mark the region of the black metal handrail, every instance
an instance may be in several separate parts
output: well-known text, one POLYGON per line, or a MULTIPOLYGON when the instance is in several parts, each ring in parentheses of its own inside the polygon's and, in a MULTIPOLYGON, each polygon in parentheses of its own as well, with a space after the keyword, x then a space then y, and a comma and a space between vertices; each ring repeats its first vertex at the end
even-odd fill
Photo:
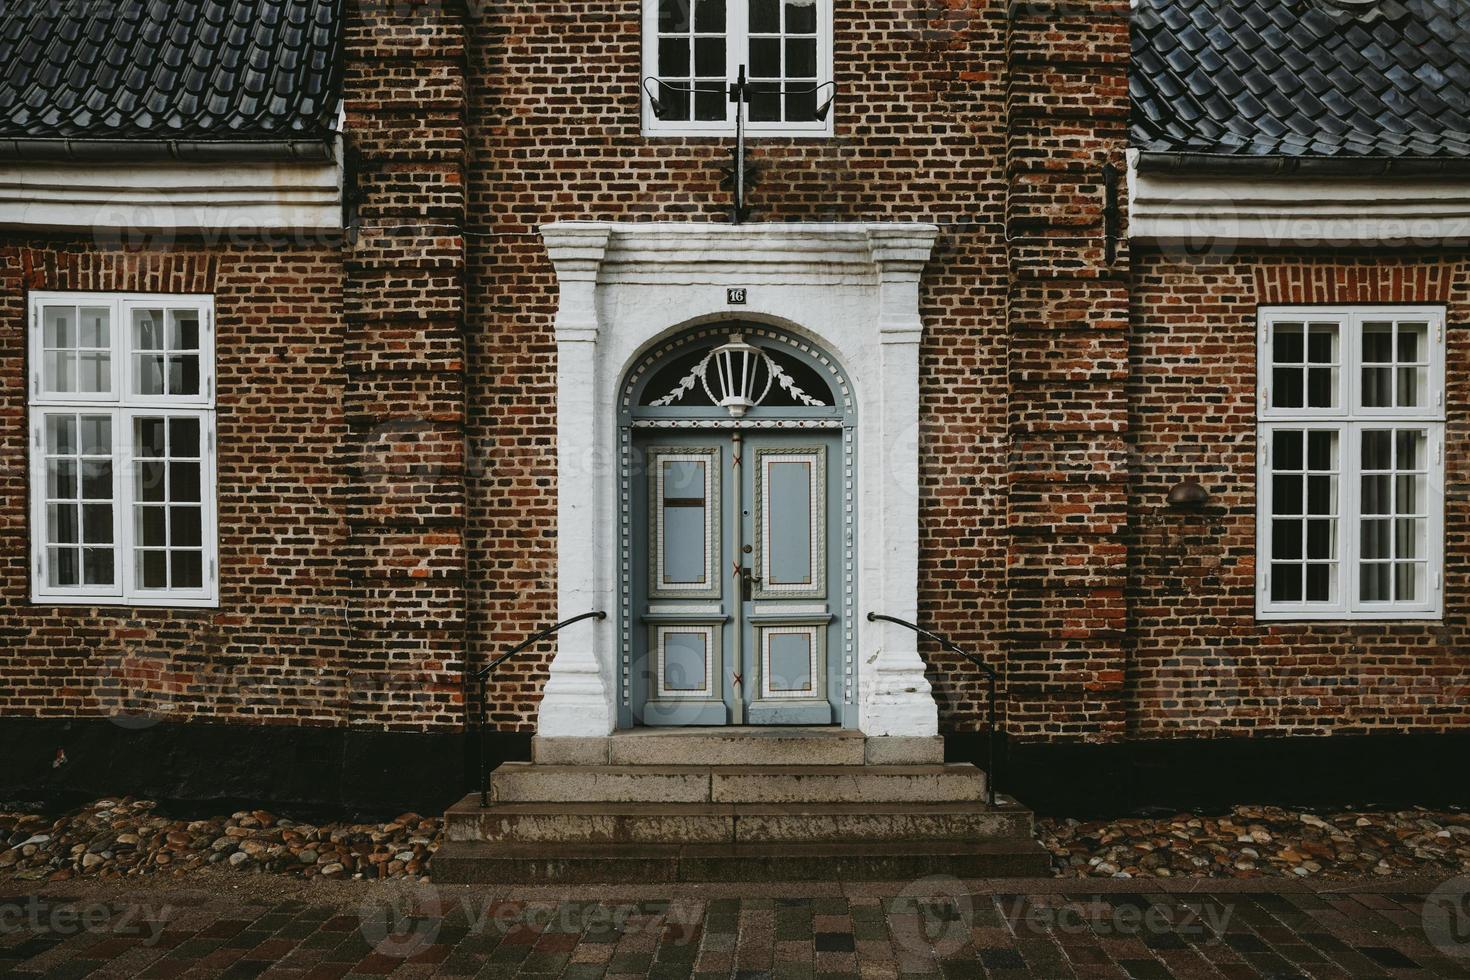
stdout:
MULTIPOLYGON (((487 726, 487 678, 493 670, 506 661, 566 627, 587 619, 606 620, 606 611, 592 611, 572 617, 544 628, 493 659, 489 664, 473 674, 466 671, 465 678, 466 697, 471 677, 477 684, 478 706, 479 710, 478 725, 480 740, 478 758, 480 790, 480 804, 482 808, 488 807, 488 780, 486 743, 485 739, 487 726)), ((466 703, 466 737, 472 737, 469 728, 469 707, 466 703)))
POLYGON ((875 612, 869 612, 866 618, 870 621, 883 621, 904 627, 939 644, 942 648, 969 661, 984 673, 988 682, 988 724, 986 781, 988 804, 994 806, 996 798, 996 779, 999 762, 996 749, 999 735, 996 718, 998 675, 996 670, 976 655, 961 648, 947 638, 908 621, 875 612))

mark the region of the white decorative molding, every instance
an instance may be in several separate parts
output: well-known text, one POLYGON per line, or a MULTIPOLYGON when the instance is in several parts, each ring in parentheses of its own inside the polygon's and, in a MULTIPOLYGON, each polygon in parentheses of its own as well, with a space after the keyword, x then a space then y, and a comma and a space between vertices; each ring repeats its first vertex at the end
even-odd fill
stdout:
POLYGON ((1130 152, 1129 181, 1130 237, 1139 240, 1188 245, 1201 249, 1245 245, 1432 245, 1470 240, 1470 181, 1387 176, 1372 178, 1235 177, 1138 172, 1135 153, 1130 152))
POLYGON ((205 163, 142 163, 110 164, 46 162, 0 164, 0 226, 80 231, 111 229, 164 230, 223 235, 269 230, 322 231, 342 228, 341 171, 337 161, 319 162, 205 163))
MULTIPOLYGON (((939 230, 931 225, 900 223, 756 224, 557 222, 540 229, 558 277, 558 603, 563 617, 594 609, 619 609, 620 568, 617 469, 620 447, 618 391, 625 376, 654 345, 699 324, 735 319, 769 323, 811 338, 840 362, 860 405, 856 433, 857 472, 844 475, 843 509, 857 519, 857 607, 844 593, 844 609, 858 646, 855 679, 859 726, 868 735, 936 735, 937 710, 912 634, 862 621, 860 611, 872 609, 911 619, 917 611, 918 525, 918 352, 923 326, 919 311, 919 280, 939 230), (727 287, 747 288, 745 305, 728 305, 727 287)), ((537 725, 542 736, 601 736, 615 728, 614 698, 620 685, 617 622, 581 624, 560 635, 537 725)))

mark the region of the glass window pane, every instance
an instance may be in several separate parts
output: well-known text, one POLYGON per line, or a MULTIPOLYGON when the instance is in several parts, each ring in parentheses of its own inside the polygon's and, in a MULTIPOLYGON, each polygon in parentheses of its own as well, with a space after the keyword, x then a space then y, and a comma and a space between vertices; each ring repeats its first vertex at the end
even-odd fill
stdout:
POLYGON ((1308 449, 1308 468, 1313 471, 1336 471, 1338 467, 1338 432, 1331 430, 1314 430, 1307 433, 1308 449))
POLYGON ((690 109, 690 94, 684 91, 667 85, 660 85, 658 89, 660 102, 664 108, 664 114, 658 118, 667 121, 688 120, 690 109))
POLYGON ((79 542, 78 509, 75 504, 50 504, 47 508, 47 543, 60 544, 74 544, 79 542))
POLYGON ((1271 557, 1278 560, 1300 560, 1303 556, 1303 522, 1299 520, 1284 520, 1278 519, 1272 521, 1272 548, 1271 557))
POLYGON ((779 21, 780 13, 778 0, 749 0, 749 29, 751 33, 777 33, 781 30, 779 21))
POLYGON ((797 39, 788 39, 785 46, 786 58, 786 66, 785 73, 788 78, 816 78, 816 38, 799 38, 797 39))
POLYGON ((89 460, 82 461, 81 471, 82 497, 86 499, 112 499, 112 464, 110 460, 89 460))
POLYGON ((1362 403, 1365 408, 1392 407, 1393 403, 1392 383, 1393 379, 1393 369, 1388 367, 1366 367, 1362 368, 1362 403))
POLYGON ((86 548, 82 550, 84 583, 88 585, 112 585, 114 581, 114 554, 111 548, 86 548))
POLYGON ((1391 504, 1391 477, 1383 475, 1362 476, 1362 488, 1361 513, 1371 515, 1388 515, 1392 513, 1391 504))
POLYGON ((62 458, 47 461, 47 491, 49 498, 74 499, 78 496, 78 475, 77 464, 74 460, 62 458))
POLYGON ((1367 560, 1392 558, 1391 522, 1387 520, 1363 520, 1361 524, 1360 557, 1367 560))
POLYGON ((170 455, 174 458, 198 458, 200 454, 200 424, 198 418, 181 417, 169 419, 169 439, 170 455))
POLYGON ((1336 588, 1337 564, 1308 564, 1306 568, 1306 602, 1329 602, 1333 600, 1336 588))
POLYGON ((1336 406, 1338 368, 1308 368, 1308 378, 1307 407, 1316 408, 1331 408, 1336 406))
POLYGON ((161 351, 165 348, 164 319, 163 311, 156 309, 139 309, 133 311, 133 322, 134 326, 133 345, 135 350, 152 350, 161 351))
POLYGON ((1272 495, 1272 513, 1279 515, 1302 515, 1302 506, 1303 476, 1273 476, 1272 495))
POLYGON ((110 416, 82 416, 80 422, 80 452, 84 455, 110 456, 112 452, 112 436, 111 429, 112 421, 110 416))
POLYGON ((1333 520, 1308 520, 1307 525, 1307 558, 1314 560, 1333 560, 1337 559, 1336 546, 1336 532, 1337 522, 1333 520))
POLYGON ((1305 384, 1303 368, 1273 368, 1271 405, 1278 408, 1301 408, 1305 406, 1305 384))
POLYGON ((135 356, 135 393, 143 395, 160 395, 165 393, 164 380, 165 357, 161 354, 144 354, 135 356))
POLYGON ((110 310, 105 308, 83 308, 79 314, 79 346, 87 348, 100 349, 111 348, 110 310))
POLYGON ((199 322, 197 313, 190 311, 172 311, 169 317, 168 348, 173 351, 191 351, 199 349, 199 322))
POLYGON ((166 515, 167 508, 162 506, 140 506, 135 508, 135 536, 137 545, 145 547, 162 547, 168 544, 167 538, 166 515))
POLYGON ((53 587, 74 586, 80 584, 80 556, 77 548, 49 548, 47 554, 48 584, 53 587))
POLYGON ((1411 516, 1423 513, 1425 509, 1424 477, 1412 475, 1401 475, 1396 477, 1396 495, 1394 512, 1400 515, 1411 516))
POLYGON ((137 576, 142 588, 167 588, 167 552, 162 550, 138 550, 137 555, 137 576))
POLYGON ((1426 368, 1418 367, 1402 367, 1397 370, 1397 407, 1425 407, 1428 390, 1428 372, 1426 368))
POLYGON ((695 31, 701 33, 715 33, 724 34, 726 30, 726 11, 725 0, 695 0, 695 31))
POLYGON ((721 37, 708 38, 700 37, 695 39, 695 75, 706 78, 724 78, 726 71, 725 40, 721 37))
POLYGON ((1421 600, 1425 593, 1425 580, 1426 567, 1423 562, 1395 564, 1395 597, 1399 602, 1416 602, 1421 600))
POLYGON ((1275 602, 1301 602, 1303 595, 1303 566, 1298 564, 1273 564, 1271 572, 1271 599, 1275 602))
POLYGON ((1428 361, 1427 350, 1428 325, 1424 323, 1398 323, 1396 360, 1401 364, 1414 364, 1428 361))
POLYGON ((1338 364, 1339 326, 1335 323, 1311 323, 1308 328, 1307 359, 1311 364, 1338 364))
POLYGON ((1272 453, 1271 457, 1274 469, 1278 471, 1299 471, 1303 469, 1302 441, 1305 434, 1299 430, 1274 430, 1272 438, 1272 453))
POLYGON ((758 78, 777 78, 781 76, 780 39, 765 39, 759 38, 750 40, 750 53, 751 57, 750 76, 758 78))
POLYGON ((174 551, 170 552, 172 569, 172 585, 176 588, 200 588, 203 584, 201 552, 189 550, 187 551, 174 551))
POLYGON ((166 454, 166 420, 162 418, 140 418, 135 419, 135 456, 139 458, 163 458, 166 454))
POLYGON ((1400 519, 1394 522, 1395 532, 1395 557, 1402 559, 1422 559, 1427 557, 1424 550, 1425 530, 1427 522, 1421 519, 1400 519))
POLYGON ((680 37, 660 39, 658 43, 659 54, 658 63, 658 73, 665 78, 689 77, 690 73, 690 56, 689 39, 680 37))
POLYGON ((799 121, 804 122, 816 120, 817 92, 808 90, 787 93, 785 100, 786 120, 791 121, 799 121))
POLYGON ((689 10, 690 6, 689 0, 659 0, 659 32, 672 33, 687 32, 690 28, 689 10))
POLYGON ((111 504, 105 505, 92 504, 83 506, 82 530, 84 542, 91 544, 113 544, 113 508, 111 504))
POLYGON ((776 121, 780 119, 781 107, 780 82, 761 82, 751 84, 752 97, 749 107, 749 118, 754 121, 776 121))
POLYGON ((785 32, 790 33, 815 33, 817 26, 817 15, 816 0, 785 0, 785 32))
POLYGON ((136 484, 136 498, 141 501, 160 502, 165 500, 166 488, 165 481, 167 464, 160 461, 140 461, 135 464, 136 484))
POLYGON ((1372 602, 1389 601, 1391 597, 1391 565, 1386 563, 1376 563, 1362 565, 1360 583, 1360 600, 1372 602))
POLYGON ((74 307, 48 306, 43 311, 43 346, 47 349, 63 349, 76 347, 78 337, 75 320, 75 311, 74 307))
POLYGON ((1375 470, 1388 470, 1392 468, 1392 432, 1385 430, 1367 430, 1362 433, 1361 468, 1366 471, 1375 470))
POLYGON ((111 388, 110 367, 110 355, 106 353, 86 352, 78 355, 78 374, 77 391, 93 393, 109 392, 111 388))
POLYGON ((75 415, 67 414, 65 415, 47 415, 46 420, 46 449, 49 454, 62 455, 74 454, 78 451, 77 432, 77 421, 75 415))
POLYGON ((1272 327, 1273 362, 1277 364, 1300 364, 1305 362, 1305 349, 1302 323, 1278 323, 1272 327))
POLYGON ((169 355, 168 360, 167 392, 173 395, 198 395, 200 390, 199 356, 195 355, 169 355))
POLYGON ((1335 516, 1337 512, 1337 478, 1333 476, 1309 476, 1307 490, 1307 513, 1314 515, 1326 515, 1335 516))
POLYGON ((200 464, 196 462, 174 462, 169 463, 170 482, 169 480, 170 500, 176 502, 197 502, 201 501, 200 484, 200 464))
POLYGON ((1393 362, 1393 324, 1389 322, 1365 322, 1362 328, 1362 362, 1367 363, 1385 364, 1393 362))
POLYGON ((700 82, 696 84, 695 101, 695 109, 696 119, 703 121, 725 121, 728 104, 724 82, 700 82))
POLYGON ((1427 444, 1426 434, 1423 430, 1401 429, 1394 432, 1396 468, 1400 470, 1423 470, 1425 466, 1425 448, 1427 444))
POLYGON ((45 371, 45 387, 48 391, 61 392, 71 392, 76 390, 76 353, 69 351, 55 351, 46 353, 44 357, 45 371))
POLYGON ((202 530, 201 509, 197 507, 171 507, 169 523, 169 543, 176 547, 199 547, 202 543, 201 528, 202 530))

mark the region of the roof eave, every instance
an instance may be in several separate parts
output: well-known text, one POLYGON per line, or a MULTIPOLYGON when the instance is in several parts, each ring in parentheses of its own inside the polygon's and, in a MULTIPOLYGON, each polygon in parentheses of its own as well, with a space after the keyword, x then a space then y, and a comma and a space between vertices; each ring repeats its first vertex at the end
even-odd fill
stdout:
POLYGON ((1308 156, 1227 154, 1150 150, 1140 150, 1136 169, 1142 173, 1217 176, 1304 177, 1370 176, 1403 177, 1470 176, 1470 158, 1455 157, 1351 156, 1308 156))
POLYGON ((33 161, 72 162, 209 162, 232 163, 267 162, 328 162, 336 158, 334 135, 312 139, 220 140, 174 139, 161 140, 37 138, 0 137, 0 160, 15 162, 33 161))

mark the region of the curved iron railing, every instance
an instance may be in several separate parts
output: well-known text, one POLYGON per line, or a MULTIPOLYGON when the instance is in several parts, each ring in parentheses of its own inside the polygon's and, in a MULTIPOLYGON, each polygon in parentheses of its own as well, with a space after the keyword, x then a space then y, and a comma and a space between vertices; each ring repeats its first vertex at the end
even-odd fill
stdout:
POLYGON ((969 661, 985 674, 988 682, 988 725, 986 779, 988 804, 994 806, 996 798, 996 785, 999 762, 997 747, 999 734, 996 718, 998 675, 997 671, 976 655, 961 648, 947 638, 921 627, 914 623, 894 617, 870 611, 867 616, 868 621, 883 621, 904 627, 939 644, 942 648, 969 661))
POLYGON ((473 674, 465 670, 466 732, 467 739, 473 737, 470 732, 468 695, 471 678, 477 685, 479 750, 478 757, 480 792, 480 804, 482 808, 488 807, 488 785, 487 756, 485 739, 487 724, 487 678, 499 665, 564 628, 587 619, 606 620, 607 612, 598 610, 581 614, 544 628, 493 659, 483 668, 473 674))

